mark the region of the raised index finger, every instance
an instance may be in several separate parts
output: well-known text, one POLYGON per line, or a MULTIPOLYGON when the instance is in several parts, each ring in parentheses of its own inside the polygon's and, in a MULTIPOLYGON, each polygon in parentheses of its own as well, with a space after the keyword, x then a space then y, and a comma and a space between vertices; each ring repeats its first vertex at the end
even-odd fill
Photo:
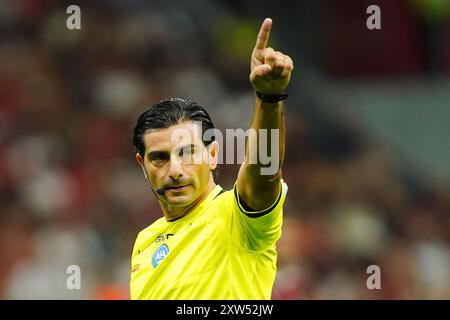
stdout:
POLYGON ((270 18, 266 18, 263 23, 258 34, 257 40, 255 45, 255 49, 262 49, 266 48, 268 41, 271 28, 272 24, 272 20, 270 18))

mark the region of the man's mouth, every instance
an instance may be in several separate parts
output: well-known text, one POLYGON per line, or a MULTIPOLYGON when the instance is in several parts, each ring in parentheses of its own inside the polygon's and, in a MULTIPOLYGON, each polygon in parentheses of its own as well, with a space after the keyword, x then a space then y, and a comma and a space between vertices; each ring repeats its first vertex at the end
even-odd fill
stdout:
POLYGON ((174 191, 182 191, 186 189, 189 185, 188 183, 187 185, 175 186, 166 187, 166 192, 167 190, 174 191))

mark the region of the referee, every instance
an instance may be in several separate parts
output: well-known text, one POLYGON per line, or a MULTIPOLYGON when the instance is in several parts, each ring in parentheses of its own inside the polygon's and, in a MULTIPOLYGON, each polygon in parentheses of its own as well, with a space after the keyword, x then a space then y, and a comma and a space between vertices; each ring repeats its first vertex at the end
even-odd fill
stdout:
POLYGON ((130 292, 133 299, 270 299, 276 272, 276 252, 275 245, 281 234, 283 204, 287 191, 287 185, 283 182, 281 172, 285 143, 283 101, 287 96, 284 91, 289 82, 293 65, 290 57, 267 46, 272 20, 267 17, 261 26, 251 58, 250 69, 250 81, 256 93, 254 112, 251 128, 257 132, 261 129, 279 129, 278 162, 276 174, 264 175, 261 170, 266 166, 256 161, 251 161, 250 154, 257 154, 263 143, 265 150, 274 150, 269 142, 261 140, 259 135, 249 135, 245 159, 232 190, 225 191, 215 183, 213 174, 218 162, 219 145, 217 141, 206 141, 201 133, 214 128, 208 113, 194 102, 176 98, 164 100, 154 105, 140 116, 134 129, 133 143, 136 149, 136 159, 159 202, 164 216, 140 232, 137 237, 132 254, 130 292), (180 130, 190 136, 190 143, 176 143, 173 138, 180 130))

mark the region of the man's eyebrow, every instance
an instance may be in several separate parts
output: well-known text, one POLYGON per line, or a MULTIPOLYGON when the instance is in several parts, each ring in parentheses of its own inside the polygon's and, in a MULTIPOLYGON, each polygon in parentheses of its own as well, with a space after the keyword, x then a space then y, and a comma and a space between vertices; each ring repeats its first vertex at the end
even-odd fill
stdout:
MULTIPOLYGON (((170 153, 169 151, 165 151, 155 150, 157 151, 152 151, 147 153, 148 160, 149 159, 151 159, 155 157, 166 157, 164 156, 170 157, 170 153)), ((200 145, 192 143, 188 144, 187 144, 179 146, 174 150, 177 152, 178 152, 186 148, 190 148, 194 147, 195 148, 199 148, 200 146, 200 145)))

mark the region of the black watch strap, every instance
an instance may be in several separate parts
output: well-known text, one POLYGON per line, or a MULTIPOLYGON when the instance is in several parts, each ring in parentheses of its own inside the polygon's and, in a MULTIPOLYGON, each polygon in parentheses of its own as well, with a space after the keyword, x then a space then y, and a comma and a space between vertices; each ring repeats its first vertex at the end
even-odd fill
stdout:
POLYGON ((280 101, 285 100, 288 96, 288 94, 287 93, 277 94, 264 94, 260 92, 256 91, 255 92, 257 96, 262 102, 271 103, 276 103, 280 101))

